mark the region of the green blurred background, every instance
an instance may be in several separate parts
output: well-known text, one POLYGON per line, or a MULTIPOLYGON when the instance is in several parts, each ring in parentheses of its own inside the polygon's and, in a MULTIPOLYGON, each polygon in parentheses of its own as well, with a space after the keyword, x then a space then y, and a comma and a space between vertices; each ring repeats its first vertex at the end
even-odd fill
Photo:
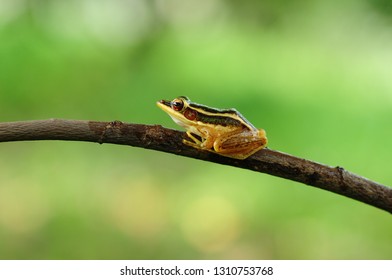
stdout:
MULTIPOLYGON (((137 0, 0 0, 0 121, 63 118, 157 124, 177 128, 168 116, 154 105, 157 100, 186 95, 196 102, 220 108, 235 107, 255 125, 267 131, 270 148, 334 166, 338 165, 389 186, 392 182, 390 141, 392 134, 392 6, 389 0, 316 1, 162 0, 149 1, 137 0)), ((113 145, 72 142, 43 141, 39 142, 0 143, 0 259, 392 259, 392 219, 389 213, 338 195, 275 177, 148 150, 113 145)))

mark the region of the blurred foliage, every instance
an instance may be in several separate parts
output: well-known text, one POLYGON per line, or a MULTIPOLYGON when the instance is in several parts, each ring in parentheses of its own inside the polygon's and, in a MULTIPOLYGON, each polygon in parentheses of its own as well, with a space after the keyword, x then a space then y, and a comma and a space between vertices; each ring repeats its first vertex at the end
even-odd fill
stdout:
MULTIPOLYGON (((390 142, 392 111, 392 45, 388 1, 317 1, 157 0, 153 1, 131 0, 69 0, 0 0, 0 121, 58 118, 108 120, 177 126, 153 104, 160 99, 186 95, 196 102, 222 108, 235 107, 257 126, 266 129, 271 148, 334 166, 338 165, 387 185, 392 183, 390 142)), ((392 221, 389 214, 347 198, 278 178, 141 149, 117 146, 45 141, 46 142, 0 143, 0 259, 337 259, 390 259, 392 255, 392 221)))
POLYGON ((368 0, 368 1, 372 8, 376 10, 377 13, 382 15, 386 17, 390 20, 392 19, 392 1, 388 0, 368 0))

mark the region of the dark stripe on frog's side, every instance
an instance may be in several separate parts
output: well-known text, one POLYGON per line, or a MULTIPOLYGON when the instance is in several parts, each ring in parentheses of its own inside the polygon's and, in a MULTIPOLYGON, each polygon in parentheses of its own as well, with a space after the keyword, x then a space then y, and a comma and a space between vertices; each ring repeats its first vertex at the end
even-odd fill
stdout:
POLYGON ((189 104, 190 107, 195 109, 199 112, 201 111, 196 109, 200 109, 208 113, 217 114, 228 114, 237 115, 245 121, 247 122, 247 121, 237 110, 233 108, 227 109, 220 109, 211 107, 196 103, 192 102, 191 102, 189 98, 185 96, 181 96, 177 98, 181 98, 186 100, 185 101, 189 104))
POLYGON ((235 109, 220 109, 209 107, 207 107, 203 105, 195 103, 191 103, 191 107, 196 109, 200 109, 209 113, 213 113, 214 114, 218 113, 225 114, 239 114, 239 112, 235 109))
POLYGON ((194 108, 203 119, 210 120, 204 122, 208 123, 217 124, 225 123, 228 125, 234 126, 238 126, 242 123, 240 121, 234 118, 227 116, 229 117, 223 116, 219 116, 219 114, 226 114, 235 116, 241 119, 249 129, 255 129, 255 127, 240 113, 235 109, 219 109, 208 107, 203 106, 203 105, 192 103, 192 108, 194 108), (198 110, 206 111, 204 112, 208 113, 204 114, 198 110), (211 113, 212 115, 207 114, 211 113))
POLYGON ((198 112, 197 116, 197 120, 207 124, 219 125, 224 126, 231 126, 240 127, 244 124, 240 122, 241 121, 229 117, 221 116, 216 116, 208 115, 198 112))

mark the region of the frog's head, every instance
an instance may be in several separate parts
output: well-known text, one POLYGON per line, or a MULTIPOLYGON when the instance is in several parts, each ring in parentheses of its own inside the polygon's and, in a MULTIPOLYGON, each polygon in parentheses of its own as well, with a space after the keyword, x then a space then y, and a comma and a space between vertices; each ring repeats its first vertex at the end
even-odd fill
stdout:
POLYGON ((192 108, 190 99, 184 96, 179 96, 171 101, 165 100, 161 100, 156 103, 158 107, 164 111, 179 125, 185 127, 191 126, 191 125, 196 123, 198 119, 198 115, 197 111, 192 108))

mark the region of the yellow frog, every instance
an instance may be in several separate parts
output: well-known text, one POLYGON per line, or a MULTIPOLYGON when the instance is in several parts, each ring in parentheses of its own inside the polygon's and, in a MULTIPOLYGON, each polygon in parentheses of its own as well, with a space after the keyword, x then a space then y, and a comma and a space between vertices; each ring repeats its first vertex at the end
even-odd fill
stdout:
POLYGON ((218 109, 195 103, 190 101, 190 99, 184 96, 180 96, 171 101, 165 100, 158 101, 157 105, 164 111, 179 125, 185 128, 188 136, 192 141, 182 140, 185 144, 201 150, 205 150, 236 159, 245 159, 260 150, 266 147, 267 143, 267 139, 265 130, 256 128, 235 109, 218 109))

